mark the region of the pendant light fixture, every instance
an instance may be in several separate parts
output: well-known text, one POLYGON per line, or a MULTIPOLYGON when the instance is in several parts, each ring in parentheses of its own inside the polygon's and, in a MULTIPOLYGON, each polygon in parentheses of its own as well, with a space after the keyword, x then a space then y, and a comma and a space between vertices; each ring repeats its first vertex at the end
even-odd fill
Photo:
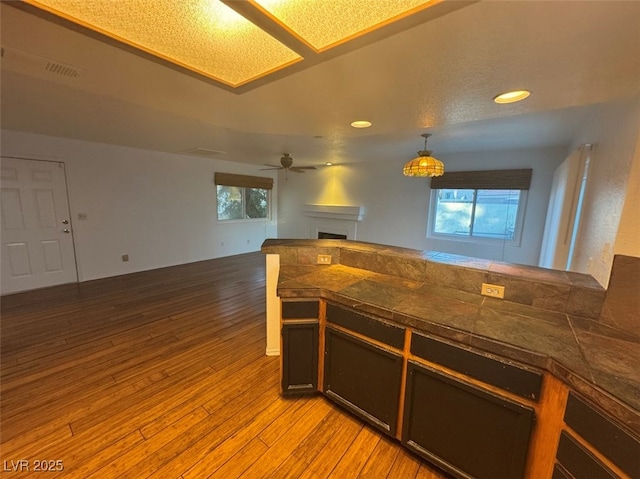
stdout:
POLYGON ((444 166, 441 161, 431 156, 432 152, 433 151, 427 150, 427 139, 432 135, 428 133, 420 135, 425 138, 424 150, 418 151, 418 157, 406 163, 403 168, 403 173, 405 176, 416 177, 431 177, 442 176, 444 173, 444 166))

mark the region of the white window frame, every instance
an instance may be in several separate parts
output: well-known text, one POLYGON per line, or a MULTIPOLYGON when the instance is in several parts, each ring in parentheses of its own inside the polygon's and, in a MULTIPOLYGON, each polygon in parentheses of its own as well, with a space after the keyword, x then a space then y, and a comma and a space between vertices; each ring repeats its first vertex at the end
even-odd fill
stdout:
MULTIPOLYGON (((522 233, 524 226, 524 221, 528 195, 528 190, 520 190, 520 198, 518 204, 518 209, 516 217, 514 235, 513 239, 490 238, 477 236, 465 236, 442 233, 436 233, 434 230, 436 221, 437 203, 437 197, 439 189, 431 189, 430 200, 427 222, 427 231, 426 237, 429 239, 434 239, 467 243, 500 245, 507 244, 514 246, 521 246, 522 233)), ((476 191, 484 188, 467 188, 476 191)), ((474 192, 474 204, 476 200, 477 196, 474 192)))
POLYGON ((217 222, 227 224, 232 223, 263 222, 267 222, 271 221, 272 212, 271 189, 263 188, 259 188, 224 185, 216 185, 216 218, 217 222), (220 219, 218 215, 219 200, 218 193, 218 186, 227 187, 235 187, 241 189, 242 205, 242 218, 220 219), (246 202, 244 201, 246 189, 262 189, 267 191, 267 216, 263 218, 248 218, 246 214, 246 202))

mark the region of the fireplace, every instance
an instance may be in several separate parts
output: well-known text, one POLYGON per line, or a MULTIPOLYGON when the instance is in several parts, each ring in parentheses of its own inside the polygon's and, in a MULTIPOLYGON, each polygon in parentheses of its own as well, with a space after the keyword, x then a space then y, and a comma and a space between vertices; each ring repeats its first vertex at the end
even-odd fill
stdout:
POLYGON ((309 238, 326 239, 337 239, 356 240, 358 222, 362 221, 364 213, 364 208, 360 206, 304 204, 303 207, 303 212, 305 216, 309 217, 309 238))
POLYGON ((346 240, 348 239, 346 234, 340 234, 322 231, 318 231, 317 239, 339 239, 346 240))

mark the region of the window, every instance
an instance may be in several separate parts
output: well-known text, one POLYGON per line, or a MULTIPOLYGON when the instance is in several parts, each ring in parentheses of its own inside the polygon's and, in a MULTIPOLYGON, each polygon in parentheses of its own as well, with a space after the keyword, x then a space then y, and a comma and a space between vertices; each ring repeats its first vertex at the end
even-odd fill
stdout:
POLYGON ((531 176, 531 170, 502 170, 498 171, 466 172, 447 173, 441 177, 432 178, 432 203, 428 233, 429 237, 446 237, 462 240, 474 240, 489 241, 493 240, 519 242, 523 221, 523 213, 531 176))
POLYGON ((273 185, 273 179, 260 177, 220 173, 216 173, 215 177, 217 200, 217 215, 218 221, 237 220, 270 219, 270 191, 273 185))
POLYGON ((269 219, 269 190, 260 188, 247 188, 232 186, 217 185, 217 216, 219 221, 227 220, 250 219, 269 219))
POLYGON ((452 235, 463 237, 479 237, 506 240, 514 240, 521 194, 521 190, 472 190, 438 189, 435 195, 435 216, 433 233, 452 235))

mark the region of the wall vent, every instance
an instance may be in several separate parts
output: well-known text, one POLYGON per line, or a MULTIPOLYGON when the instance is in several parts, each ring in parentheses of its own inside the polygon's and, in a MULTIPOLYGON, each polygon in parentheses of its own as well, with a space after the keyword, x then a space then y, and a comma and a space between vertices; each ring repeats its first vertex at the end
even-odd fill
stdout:
POLYGON ((184 153, 192 155, 202 156, 207 157, 211 157, 223 155, 227 155, 227 152, 219 150, 215 150, 201 147, 196 147, 184 151, 184 153))
POLYGON ((51 59, 10 47, 2 46, 2 68, 21 73, 41 77, 47 74, 44 72, 52 73, 56 75, 74 79, 80 77, 83 69, 51 59))
POLYGON ((56 62, 52 61, 48 61, 45 67, 45 71, 46 70, 53 73, 72 78, 76 78, 80 76, 80 72, 75 68, 71 66, 56 62))

